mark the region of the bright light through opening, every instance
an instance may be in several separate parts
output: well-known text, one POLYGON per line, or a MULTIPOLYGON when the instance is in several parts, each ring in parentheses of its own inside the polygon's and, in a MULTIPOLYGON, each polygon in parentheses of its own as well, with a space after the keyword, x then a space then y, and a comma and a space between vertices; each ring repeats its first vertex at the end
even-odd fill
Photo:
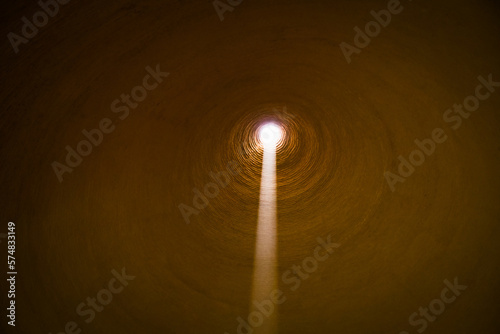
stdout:
POLYGON ((267 123, 260 128, 258 133, 260 142, 265 146, 274 146, 279 142, 282 137, 283 131, 282 133, 282 128, 278 125, 274 123, 267 123))
MULTIPOLYGON (((276 157, 277 145, 282 138, 283 134, 282 128, 278 125, 274 123, 267 123, 258 129, 258 136, 260 141, 264 147, 262 169, 260 192, 254 264, 254 269, 252 287, 252 298, 250 308, 250 314, 254 314, 260 312, 262 303, 266 302, 278 288, 277 255, 277 215, 276 182, 276 157)), ((277 311, 278 305, 274 305, 273 308, 262 322, 252 330, 253 334, 273 334, 277 333, 277 311)))

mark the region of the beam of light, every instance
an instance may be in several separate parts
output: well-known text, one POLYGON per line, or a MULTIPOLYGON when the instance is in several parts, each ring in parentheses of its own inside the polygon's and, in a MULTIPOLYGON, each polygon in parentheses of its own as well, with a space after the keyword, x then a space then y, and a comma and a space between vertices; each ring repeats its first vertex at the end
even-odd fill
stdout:
POLYGON ((277 333, 277 305, 272 302, 271 296, 278 285, 277 258, 277 221, 276 198, 276 145, 281 137, 281 128, 272 123, 263 126, 259 132, 259 138, 264 148, 260 193, 260 197, 254 263, 254 269, 252 287, 252 295, 249 318, 248 321, 256 325, 260 322, 257 312, 262 315, 263 321, 260 326, 252 326, 254 330, 253 334, 270 334, 277 333), (263 314, 262 309, 263 304, 269 310, 270 302, 272 305, 272 312, 265 312, 269 314, 263 314), (262 307, 257 307, 258 303, 262 307))

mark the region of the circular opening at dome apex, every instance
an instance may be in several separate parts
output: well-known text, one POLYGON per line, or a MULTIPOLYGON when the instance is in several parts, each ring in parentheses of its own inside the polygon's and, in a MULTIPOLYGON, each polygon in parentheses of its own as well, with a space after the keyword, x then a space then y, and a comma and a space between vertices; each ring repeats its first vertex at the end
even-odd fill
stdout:
POLYGON ((283 131, 281 126, 273 122, 269 122, 261 126, 258 130, 258 137, 261 143, 266 147, 270 146, 273 147, 281 140, 283 135, 283 131))

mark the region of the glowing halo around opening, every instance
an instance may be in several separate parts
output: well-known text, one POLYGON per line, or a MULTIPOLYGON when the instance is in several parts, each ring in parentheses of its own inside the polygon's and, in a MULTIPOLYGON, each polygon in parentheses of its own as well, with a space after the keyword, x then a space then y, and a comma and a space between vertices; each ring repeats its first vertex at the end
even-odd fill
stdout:
POLYGON ((275 147, 279 143, 283 136, 283 132, 282 127, 275 123, 267 123, 263 125, 258 129, 258 140, 262 143, 264 147, 275 147))

